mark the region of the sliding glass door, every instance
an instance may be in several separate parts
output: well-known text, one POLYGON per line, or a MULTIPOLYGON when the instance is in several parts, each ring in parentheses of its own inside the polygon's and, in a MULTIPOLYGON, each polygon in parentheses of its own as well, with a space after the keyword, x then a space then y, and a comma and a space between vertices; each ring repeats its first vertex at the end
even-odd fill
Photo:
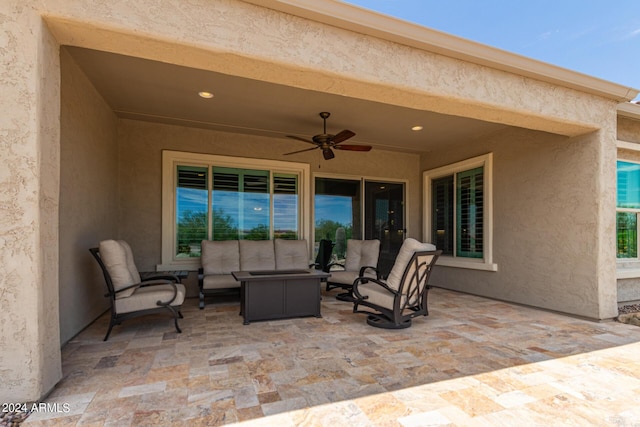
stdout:
POLYGON ((378 266, 381 273, 384 277, 388 275, 394 263, 405 236, 404 214, 404 184, 400 183, 373 181, 365 181, 365 211, 364 219, 365 239, 378 239, 381 243, 380 257, 378 266))
POLYGON ((314 211, 315 215, 315 238, 316 248, 321 239, 331 240, 334 245, 332 257, 334 261, 340 261, 344 259, 346 251, 346 240, 351 239, 380 239, 381 249, 379 266, 384 277, 388 274, 394 262, 405 235, 404 218, 404 183, 357 179, 346 179, 315 177, 314 211))
POLYGON ((332 257, 334 261, 344 259, 347 239, 361 239, 361 181, 357 180, 326 178, 316 177, 315 182, 314 210, 315 214, 315 237, 316 247, 321 239, 331 240, 334 245, 332 257))

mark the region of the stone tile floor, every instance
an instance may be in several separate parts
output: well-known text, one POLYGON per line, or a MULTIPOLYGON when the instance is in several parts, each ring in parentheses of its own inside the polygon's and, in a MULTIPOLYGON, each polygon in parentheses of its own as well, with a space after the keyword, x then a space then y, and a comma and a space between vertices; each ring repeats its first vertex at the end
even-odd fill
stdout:
POLYGON ((105 315, 63 347, 63 379, 46 400, 51 410, 33 413, 23 425, 142 426, 390 426, 640 426, 640 327, 613 322, 597 323, 525 307, 435 288, 430 292, 430 316, 416 319, 410 329, 390 331, 367 326, 364 315, 352 313, 350 304, 333 299, 335 291, 324 295, 322 305, 323 318, 305 318, 253 323, 243 327, 238 302, 215 303, 211 300, 204 310, 198 310, 196 299, 188 299, 183 308, 182 334, 175 333, 171 319, 159 316, 134 319, 114 328, 108 343, 102 341, 108 323, 105 315))

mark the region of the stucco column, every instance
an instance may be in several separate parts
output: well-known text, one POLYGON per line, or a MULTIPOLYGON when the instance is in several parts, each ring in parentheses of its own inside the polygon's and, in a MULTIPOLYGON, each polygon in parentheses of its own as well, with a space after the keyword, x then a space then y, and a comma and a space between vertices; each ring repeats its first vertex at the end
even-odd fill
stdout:
POLYGON ((61 379, 61 361, 59 335, 58 294, 58 234, 59 116, 59 63, 58 46, 38 14, 25 1, 0 1, 0 57, 2 65, 0 69, 0 144, 0 244, 0 366, 0 402, 23 402, 39 400, 61 379))
POLYGON ((594 135, 598 138, 600 159, 598 167, 593 169, 598 179, 595 210, 597 208, 599 220, 597 234, 599 238, 598 243, 597 298, 599 305, 598 309, 599 319, 609 319, 618 315, 618 303, 616 272, 616 220, 617 156, 617 116, 615 106, 602 110, 603 118, 601 122, 604 126, 594 135))

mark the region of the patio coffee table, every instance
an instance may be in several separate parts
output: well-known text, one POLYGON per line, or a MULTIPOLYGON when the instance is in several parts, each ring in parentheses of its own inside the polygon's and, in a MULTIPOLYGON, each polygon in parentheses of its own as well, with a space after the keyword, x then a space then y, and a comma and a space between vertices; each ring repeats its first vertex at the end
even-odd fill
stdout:
POLYGON ((320 304, 321 295, 320 288, 322 279, 330 276, 330 274, 317 270, 268 270, 264 271, 242 271, 232 272, 233 277, 241 283, 241 314, 243 318, 243 324, 247 325, 253 320, 268 320, 308 316, 321 317, 320 304))

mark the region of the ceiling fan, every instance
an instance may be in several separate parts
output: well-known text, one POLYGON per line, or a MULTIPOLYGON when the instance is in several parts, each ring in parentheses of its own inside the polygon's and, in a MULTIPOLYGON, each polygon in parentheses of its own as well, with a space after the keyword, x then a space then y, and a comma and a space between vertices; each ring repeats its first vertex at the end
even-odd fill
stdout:
POLYGON ((324 128, 323 133, 313 136, 311 141, 297 136, 287 135, 287 137, 315 145, 314 147, 288 153, 284 155, 289 155, 321 148, 325 160, 329 160, 335 157, 335 155, 332 150, 333 149, 352 151, 370 151, 372 147, 364 145, 356 145, 340 144, 344 141, 356 135, 355 133, 349 130, 344 130, 335 135, 328 134, 326 128, 326 120, 330 115, 329 111, 318 113, 324 122, 324 128))

